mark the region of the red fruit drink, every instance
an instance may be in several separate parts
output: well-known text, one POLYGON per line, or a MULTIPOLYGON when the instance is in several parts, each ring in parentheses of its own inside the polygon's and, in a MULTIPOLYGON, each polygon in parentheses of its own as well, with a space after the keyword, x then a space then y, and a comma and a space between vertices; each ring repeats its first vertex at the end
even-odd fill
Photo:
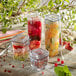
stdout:
POLYGON ((41 22, 39 17, 37 16, 35 17, 30 17, 28 20, 28 33, 30 40, 30 45, 29 46, 31 50, 34 49, 39 48, 41 44, 41 22))

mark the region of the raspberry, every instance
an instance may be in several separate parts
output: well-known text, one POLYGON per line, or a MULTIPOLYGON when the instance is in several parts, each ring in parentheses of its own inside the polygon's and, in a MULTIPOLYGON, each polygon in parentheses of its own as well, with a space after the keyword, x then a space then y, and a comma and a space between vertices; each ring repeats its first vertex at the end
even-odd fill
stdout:
POLYGON ((54 66, 57 67, 58 65, 59 64, 55 63, 54 66))
POLYGON ((12 69, 13 68, 16 66, 12 65, 12 69))
POLYGON ((5 72, 7 72, 6 68, 4 71, 5 72))
POLYGON ((8 73, 11 73, 10 69, 9 71, 8 69, 8 73))
POLYGON ((60 58, 58 58, 57 60, 59 63, 60 59, 60 58))
POLYGON ((62 59, 61 64, 64 64, 64 61, 62 59))

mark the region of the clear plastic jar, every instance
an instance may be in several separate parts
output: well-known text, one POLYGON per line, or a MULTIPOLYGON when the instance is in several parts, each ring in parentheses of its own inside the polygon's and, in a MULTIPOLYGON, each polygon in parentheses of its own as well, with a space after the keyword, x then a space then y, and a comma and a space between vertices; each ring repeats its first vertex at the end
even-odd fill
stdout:
POLYGON ((59 40, 59 26, 60 28, 59 21, 59 16, 55 14, 50 14, 52 15, 46 15, 45 18, 45 26, 46 26, 45 30, 46 28, 45 33, 45 46, 46 48, 49 52, 49 56, 53 57, 54 56, 58 54, 59 40))
POLYGON ((40 70, 44 69, 47 64, 49 55, 49 52, 48 51, 41 48, 37 48, 39 49, 35 49, 30 52, 30 58, 32 67, 37 68, 35 69, 40 70))
POLYGON ((29 36, 24 34, 25 33, 22 33, 17 35, 10 41, 12 41, 12 45, 13 49, 14 59, 22 61, 26 60, 28 58, 29 50, 29 36))
POLYGON ((31 50, 34 49, 39 48, 41 44, 41 28, 42 30, 41 26, 42 24, 41 23, 41 19, 37 13, 31 13, 28 17, 28 33, 30 40, 30 46, 29 46, 31 50))

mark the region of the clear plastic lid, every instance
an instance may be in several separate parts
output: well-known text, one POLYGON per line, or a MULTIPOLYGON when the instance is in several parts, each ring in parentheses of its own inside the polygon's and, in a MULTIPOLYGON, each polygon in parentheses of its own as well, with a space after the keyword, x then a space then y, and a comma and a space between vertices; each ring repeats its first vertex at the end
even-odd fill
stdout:
POLYGON ((32 57, 34 59, 42 59, 49 56, 49 52, 48 51, 41 48, 37 48, 39 49, 35 49, 30 52, 30 57, 32 57))
POLYGON ((40 17, 38 12, 33 12, 29 14, 28 13, 27 18, 29 20, 41 20, 41 17, 40 17))
POLYGON ((51 22, 55 22, 60 20, 60 16, 55 14, 49 14, 45 16, 45 20, 50 20, 51 22))
POLYGON ((30 40, 28 35, 24 34, 26 33, 23 33, 19 34, 14 37, 13 37, 11 41, 14 42, 20 43, 24 43, 30 40))

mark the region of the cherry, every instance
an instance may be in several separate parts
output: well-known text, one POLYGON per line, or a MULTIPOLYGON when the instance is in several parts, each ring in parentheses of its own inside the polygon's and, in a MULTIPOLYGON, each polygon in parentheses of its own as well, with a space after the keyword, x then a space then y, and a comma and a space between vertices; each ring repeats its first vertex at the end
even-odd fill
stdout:
POLYGON ((64 61, 62 59, 61 64, 64 64, 64 61))
POLYGON ((60 58, 57 58, 58 63, 60 60, 60 58))
POLYGON ((54 66, 57 67, 58 65, 59 64, 55 63, 54 66))

